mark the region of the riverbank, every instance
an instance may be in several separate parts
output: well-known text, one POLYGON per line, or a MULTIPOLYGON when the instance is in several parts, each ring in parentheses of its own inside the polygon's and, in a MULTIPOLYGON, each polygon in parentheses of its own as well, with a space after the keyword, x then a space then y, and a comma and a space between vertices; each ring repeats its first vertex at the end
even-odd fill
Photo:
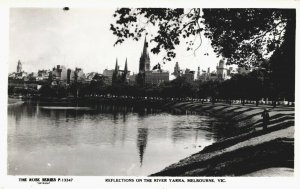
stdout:
POLYGON ((240 131, 234 136, 222 139, 211 145, 206 147, 201 151, 176 163, 169 166, 161 171, 150 176, 244 176, 262 176, 261 174, 274 176, 274 168, 277 176, 290 176, 294 166, 294 107, 278 107, 274 109, 267 107, 270 111, 270 122, 267 130, 262 130, 262 121, 261 114, 265 106, 261 107, 219 104, 206 104, 187 102, 179 103, 167 103, 162 108, 177 111, 195 111, 201 113, 208 113, 214 116, 218 116, 223 117, 231 121, 235 128, 240 131))
MULTIPOLYGON (((50 104, 49 107, 55 105, 71 108, 78 107, 82 104, 86 106, 98 103, 103 104, 115 104, 120 106, 125 105, 145 109, 158 109, 158 112, 166 111, 178 114, 189 112, 201 114, 208 114, 226 119, 231 124, 226 128, 220 128, 225 131, 232 128, 235 132, 230 132, 232 136, 227 136, 223 138, 211 145, 206 147, 201 151, 186 158, 177 163, 171 165, 159 172, 153 174, 152 176, 269 176, 289 176, 293 174, 294 162, 294 107, 279 106, 274 109, 270 106, 261 105, 258 107, 249 104, 244 106, 237 104, 229 105, 221 103, 212 104, 207 102, 202 103, 198 101, 181 102, 179 101, 154 100, 142 98, 133 99, 131 98, 102 98, 92 97, 88 98, 64 98, 60 99, 52 98, 38 99, 39 103, 50 104), (266 106, 270 111, 270 123, 267 130, 262 130, 262 122, 261 113, 266 106)), ((32 102, 35 99, 27 99, 32 102)))
POLYGON ((8 98, 8 106, 11 106, 20 105, 24 103, 25 102, 19 99, 13 98, 8 98))

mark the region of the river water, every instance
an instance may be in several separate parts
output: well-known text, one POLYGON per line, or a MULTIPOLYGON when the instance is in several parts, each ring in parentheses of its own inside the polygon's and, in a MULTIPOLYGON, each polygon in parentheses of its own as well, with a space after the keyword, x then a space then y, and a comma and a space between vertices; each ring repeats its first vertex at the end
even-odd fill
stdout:
POLYGON ((8 107, 8 175, 54 175, 123 176, 130 175, 137 176, 142 175, 146 176, 161 170, 167 166, 201 150, 206 146, 223 137, 224 120, 202 115, 187 113, 178 115, 149 109, 136 109, 131 107, 106 105, 93 105, 91 110, 70 110, 45 109, 42 104, 25 103, 21 105, 8 107))

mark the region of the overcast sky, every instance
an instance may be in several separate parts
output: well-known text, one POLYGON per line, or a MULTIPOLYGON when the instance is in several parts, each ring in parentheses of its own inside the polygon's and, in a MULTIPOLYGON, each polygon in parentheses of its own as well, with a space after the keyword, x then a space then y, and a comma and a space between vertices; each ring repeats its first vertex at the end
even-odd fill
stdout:
MULTIPOLYGON (((128 40, 121 45, 113 46, 116 38, 109 29, 111 23, 114 23, 113 13, 114 9, 71 9, 67 12, 57 8, 12 8, 10 11, 9 51, 9 72, 16 71, 17 61, 20 59, 23 64, 23 70, 27 72, 36 72, 40 69, 51 69, 56 65, 60 64, 72 69, 76 67, 83 68, 85 73, 95 71, 101 73, 105 68, 113 69, 117 58, 122 70, 127 56, 128 61, 128 67, 131 72, 138 72, 139 60, 142 51, 143 41, 135 42, 128 40)), ((180 43, 184 46, 180 46, 176 49, 177 57, 171 62, 162 66, 163 69, 168 70, 172 73, 175 64, 178 60, 181 69, 189 68, 196 71, 198 66, 206 70, 208 66, 214 71, 219 59, 215 56, 208 40, 204 38, 202 45, 196 53, 196 56, 191 52, 186 51, 185 43, 180 43), (209 53, 209 56, 204 56, 204 53, 209 53)), ((162 60, 162 55, 154 55, 150 53, 151 67, 162 60)))

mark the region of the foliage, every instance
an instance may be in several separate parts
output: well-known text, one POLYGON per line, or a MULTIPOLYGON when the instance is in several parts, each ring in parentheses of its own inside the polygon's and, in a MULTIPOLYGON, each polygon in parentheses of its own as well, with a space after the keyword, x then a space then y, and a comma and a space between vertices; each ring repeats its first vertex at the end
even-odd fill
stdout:
POLYGON ((157 30, 157 34, 151 34, 151 42, 155 42, 155 47, 150 51, 157 54, 163 50, 167 52, 164 60, 169 61, 176 56, 175 50, 175 46, 180 44, 183 38, 187 38, 187 50, 192 50, 198 48, 191 36, 204 36, 210 39, 216 53, 221 56, 227 58, 229 64, 237 64, 243 66, 257 65, 262 61, 266 54, 272 52, 282 43, 286 29, 293 19, 293 10, 289 9, 203 9, 203 16, 200 8, 193 8, 188 10, 180 9, 156 8, 138 8, 134 9, 126 8, 117 9, 114 15, 116 18, 116 23, 112 24, 110 29, 118 38, 115 44, 118 44, 129 38, 138 41, 144 33, 148 35, 149 28, 153 27, 157 30))
POLYGON ((282 43, 286 28, 292 18, 291 19, 290 12, 294 10, 284 9, 203 9, 203 16, 205 27, 205 31, 204 35, 212 40, 212 45, 214 48, 215 52, 223 57, 227 58, 227 63, 232 64, 236 64, 244 66, 257 66, 263 61, 265 56, 272 52, 282 43))
MULTIPOLYGON (((187 44, 187 50, 197 50, 201 45, 203 36, 209 39, 216 55, 227 59, 226 64, 234 64, 247 68, 252 67, 258 67, 265 68, 270 74, 269 86, 274 99, 283 98, 285 97, 294 102, 295 84, 295 41, 296 13, 295 9, 202 9, 197 8, 187 9, 147 8, 122 8, 117 10, 113 16, 116 18, 116 22, 110 26, 114 35, 118 37, 115 45, 123 42, 127 39, 139 40, 143 34, 150 35, 150 41, 156 45, 151 49, 152 53, 157 54, 164 50, 166 54, 163 61, 170 61, 176 56, 175 47, 183 42, 187 44), (193 44, 197 36, 200 40, 200 44, 193 44), (152 26, 156 32, 149 34, 152 26), (270 65, 264 66, 266 62, 270 65)), ((241 85, 241 91, 235 93, 246 93, 241 85)), ((251 82, 258 82, 256 79, 251 82)))

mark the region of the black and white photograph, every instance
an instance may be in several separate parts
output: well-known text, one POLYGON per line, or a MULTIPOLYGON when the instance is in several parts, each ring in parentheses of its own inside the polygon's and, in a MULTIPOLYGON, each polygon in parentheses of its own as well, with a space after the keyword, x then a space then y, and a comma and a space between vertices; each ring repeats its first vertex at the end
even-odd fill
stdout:
POLYGON ((296 16, 297 12, 296 8, 238 8, 132 7, 73 7, 68 5, 59 7, 9 7, 8 31, 9 35, 7 86, 6 92, 7 100, 7 127, 7 176, 143 176, 149 178, 162 177, 175 178, 249 177, 294 177, 295 153, 294 141, 295 125, 295 82, 296 16))

